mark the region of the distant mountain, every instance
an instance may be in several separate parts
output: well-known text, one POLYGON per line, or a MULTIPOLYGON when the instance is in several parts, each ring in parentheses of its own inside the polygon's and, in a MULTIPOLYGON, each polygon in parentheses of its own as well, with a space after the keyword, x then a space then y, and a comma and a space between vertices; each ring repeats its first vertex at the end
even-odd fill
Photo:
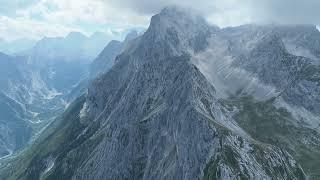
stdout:
POLYGON ((238 33, 245 32, 250 33, 253 35, 258 36, 259 34, 254 33, 259 33, 274 32, 280 37, 284 44, 287 50, 290 53, 297 56, 302 56, 306 57, 310 59, 315 63, 319 64, 319 60, 320 54, 319 50, 320 42, 320 33, 318 29, 317 29, 315 25, 263 25, 265 26, 257 25, 245 25, 235 28, 226 28, 225 31, 230 32, 234 35, 240 36, 242 35, 238 33))
POLYGON ((8 92, 10 84, 17 83, 22 83, 26 82, 16 65, 16 59, 10 57, 4 54, 0 53, 0 85, 1 89, 0 94, 0 130, 1 128, 0 137, 0 158, 6 156, 11 155, 14 151, 19 149, 28 143, 32 133, 31 127, 25 120, 28 116, 24 105, 11 98, 9 94, 4 94, 4 92, 8 92))
POLYGON ((78 32, 73 32, 63 38, 45 38, 41 40, 31 49, 21 52, 14 56, 0 53, 0 89, 1 101, 3 104, 0 119, 2 123, 0 127, 3 131, 0 147, 0 158, 20 150, 28 144, 31 139, 36 139, 38 133, 39 133, 58 116, 63 112, 70 102, 85 92, 89 81, 89 71, 90 63, 96 54, 100 53, 108 41, 107 36, 103 33, 94 33, 91 37, 87 37, 78 32), (22 141, 18 139, 24 137, 22 141))
POLYGON ((318 64, 319 66, 320 62, 320 49, 318 48, 320 45, 320 33, 316 26, 314 25, 292 25, 290 26, 280 26, 274 27, 279 33, 288 51, 293 54, 297 56, 303 56, 312 59, 314 63, 318 64))
POLYGON ((9 156, 18 150, 22 148, 28 143, 31 138, 33 134, 32 126, 26 121, 28 115, 25 111, 24 106, 7 96, 0 91, 0 115, 1 113, 0 122, 1 131, 0 134, 0 158, 4 157, 9 156))
POLYGON ((14 55, 22 53, 28 50, 33 47, 36 43, 36 41, 35 40, 25 39, 20 39, 10 42, 5 41, 0 39, 0 52, 2 52, 10 55, 14 55))
MULTIPOLYGON (((87 89, 91 82, 103 74, 108 72, 112 67, 115 64, 116 58, 123 50, 129 46, 131 41, 139 36, 137 32, 138 31, 133 30, 128 33, 123 41, 111 40, 107 45, 100 53, 92 62, 89 67, 89 72, 88 76, 85 76, 78 84, 74 86, 73 90, 70 92, 69 97, 68 96, 69 101, 73 100, 87 91, 87 89)), ((98 38, 98 37, 100 33, 96 33, 92 35, 98 38)))
POLYGON ((92 63, 90 69, 90 75, 93 79, 94 78, 102 74, 103 73, 105 73, 114 65, 116 57, 126 48, 127 48, 132 40, 138 37, 138 35, 137 31, 132 30, 134 31, 129 32, 126 37, 124 41, 122 42, 114 40, 109 43, 108 44, 92 63))
POLYGON ((33 136, 38 132, 58 114, 54 114, 64 110, 66 102, 61 101, 59 96, 60 94, 54 89, 49 88, 41 77, 40 73, 29 67, 24 57, 15 57, 6 55, 0 53, 0 88, 1 114, 0 118, 1 138, 0 153, 0 158, 20 150, 28 144, 33 136))
POLYGON ((66 37, 48 38, 44 38, 38 42, 36 44, 27 54, 33 62, 31 63, 40 65, 45 64, 49 61, 67 61, 71 62, 73 61, 89 63, 95 58, 106 45, 109 41, 108 37, 102 33, 95 33, 90 38, 78 32, 70 32, 66 37))
POLYGON ((96 32, 92 34, 87 41, 86 45, 85 43, 85 48, 87 52, 88 50, 88 54, 93 55, 92 57, 95 58, 99 55, 98 54, 102 52, 102 51, 110 41, 112 39, 105 34, 105 33, 100 32, 96 32))
MULTIPOLYGON (((210 25, 201 17, 187 10, 176 7, 169 7, 152 17, 149 28, 143 35, 133 39, 123 48, 122 43, 114 41, 107 46, 93 63, 91 69, 98 77, 89 85, 87 94, 81 96, 71 104, 61 117, 55 120, 41 135, 34 144, 14 158, 5 160, 0 169, 0 177, 7 179, 169 179, 318 179, 319 175, 320 135, 319 102, 320 70, 314 58, 293 55, 288 44, 309 49, 310 53, 317 57, 316 50, 298 33, 288 33, 301 31, 298 26, 263 26, 249 25, 222 29, 210 25)), ((319 34, 312 30, 311 36, 316 46, 319 34)))
POLYGON ((17 56, 17 57, 0 54, 0 97, 1 105, 0 128, 2 129, 0 149, 0 158, 20 150, 28 144, 33 137, 38 133, 60 114, 64 111, 68 104, 70 99, 69 94, 76 85, 85 77, 89 66, 83 63, 74 61, 74 62, 55 61, 40 68, 33 64, 29 64, 27 58, 23 56, 17 56))

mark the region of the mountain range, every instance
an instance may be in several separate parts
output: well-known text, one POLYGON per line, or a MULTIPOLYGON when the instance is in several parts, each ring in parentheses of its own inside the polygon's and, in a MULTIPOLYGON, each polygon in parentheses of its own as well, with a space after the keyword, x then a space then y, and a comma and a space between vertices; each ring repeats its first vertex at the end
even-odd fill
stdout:
POLYGON ((27 39, 20 39, 8 42, 8 41, 1 39, 0 40, 0 52, 7 54, 12 55, 23 52, 33 47, 36 43, 36 41, 35 40, 27 39))
POLYGON ((44 128, 50 124, 55 117, 62 113, 71 101, 83 91, 79 90, 78 86, 89 77, 89 65, 109 41, 108 37, 103 33, 95 33, 89 37, 76 32, 72 32, 65 37, 53 38, 44 38, 33 45, 23 50, 9 46, 8 48, 14 48, 15 53, 8 55, 0 53, 0 89, 1 109, 0 126, 1 130, 0 147, 0 158, 9 156, 17 151, 22 149, 30 143, 44 128))
MULTIPOLYGON (((320 68, 319 64, 320 32, 312 25, 246 25, 235 27, 221 28, 208 24, 204 18, 183 8, 168 7, 152 17, 149 28, 142 36, 134 33, 123 42, 111 41, 91 64, 85 85, 77 96, 61 115, 55 118, 28 147, 13 156, 0 161, 0 179, 71 179, 75 180, 86 179, 320 179, 320 108, 320 68)), ((67 52, 72 52, 73 46, 68 46, 67 52)), ((7 59, 8 67, 14 61, 7 59)), ((17 105, 7 103, 8 107, 17 105)))

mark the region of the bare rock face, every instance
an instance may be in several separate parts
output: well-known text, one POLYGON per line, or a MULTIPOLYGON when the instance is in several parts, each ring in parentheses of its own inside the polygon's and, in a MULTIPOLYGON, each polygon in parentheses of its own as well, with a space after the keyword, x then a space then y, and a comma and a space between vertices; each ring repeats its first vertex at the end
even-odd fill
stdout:
POLYGON ((206 35, 200 45, 206 44, 206 40, 210 34, 209 27, 203 20, 196 17, 187 15, 182 9, 164 9, 160 14, 153 17, 149 29, 137 42, 136 49, 123 53, 112 70, 97 80, 89 90, 87 98, 87 121, 100 121, 103 126, 99 131, 104 132, 106 136, 96 148, 87 161, 75 173, 72 179, 100 179, 106 177, 114 179, 196 179, 201 177, 231 179, 243 177, 252 178, 299 178, 305 175, 298 165, 288 153, 272 146, 263 149, 263 144, 255 144, 248 139, 237 135, 237 133, 250 137, 236 125, 230 114, 226 113, 215 96, 215 89, 192 63, 190 55, 185 55, 190 51, 196 52, 201 48, 193 46, 199 39, 199 35, 206 35), (277 166, 285 167, 286 171, 278 171, 277 166))
POLYGON ((120 41, 113 40, 110 42, 108 44, 97 57, 91 64, 90 69, 90 79, 93 79, 109 71, 115 63, 115 61, 116 57, 124 51, 129 46, 130 46, 131 41, 132 41, 139 36, 138 35, 137 31, 132 30, 134 31, 129 32, 126 37, 124 41, 120 42, 120 41))
POLYGON ((87 95, 75 101, 60 119, 46 131, 41 140, 20 156, 27 161, 26 165, 18 165, 14 161, 0 171, 1 177, 16 179, 116 179, 298 179, 315 178, 316 167, 320 162, 310 160, 319 156, 319 132, 315 125, 319 116, 318 111, 319 101, 316 96, 319 91, 318 67, 311 58, 296 56, 290 53, 284 41, 285 36, 277 28, 246 26, 223 29, 208 25, 205 20, 196 15, 190 15, 189 11, 175 7, 170 7, 153 16, 148 30, 141 36, 134 39, 117 55, 101 54, 99 60, 103 65, 103 59, 108 60, 114 56, 114 64, 110 70, 105 72, 90 84, 87 95), (311 105, 306 104, 307 99, 311 100, 311 105), (8 168, 20 170, 9 171, 8 168), (300 112, 308 112, 307 116, 300 112), (294 108, 301 108, 299 112, 294 108))
MULTIPOLYGON (((99 144, 90 158, 76 173, 72 178, 77 179, 100 179, 107 176, 113 179, 124 179, 128 178, 137 179, 194 179, 204 176, 204 169, 208 166, 208 173, 212 173, 210 167, 215 165, 206 165, 210 162, 219 164, 213 176, 217 178, 236 178, 241 174, 247 178, 286 177, 295 177, 296 171, 304 175, 295 161, 287 154, 274 147, 270 146, 266 151, 259 152, 260 145, 255 145, 236 135, 225 127, 232 119, 223 114, 220 106, 214 95, 214 89, 195 66, 191 64, 188 56, 171 57, 163 61, 154 60, 143 65, 131 77, 126 88, 118 97, 118 101, 110 100, 102 111, 98 115, 95 120, 102 121, 103 127, 101 131, 106 133, 107 137, 99 144), (287 164, 288 172, 283 174, 272 167, 281 166, 282 162, 287 164), (271 163, 261 167, 261 162, 271 163), (267 173, 268 169, 272 169, 272 175, 267 173), (241 166, 241 162, 248 164, 241 166), (262 160, 256 160, 257 156, 262 160)), ((110 93, 110 96, 115 97, 110 93)))

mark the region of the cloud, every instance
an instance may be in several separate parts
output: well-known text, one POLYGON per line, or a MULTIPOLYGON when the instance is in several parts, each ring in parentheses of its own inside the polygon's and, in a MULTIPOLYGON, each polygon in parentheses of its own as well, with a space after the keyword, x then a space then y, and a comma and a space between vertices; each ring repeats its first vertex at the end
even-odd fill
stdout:
POLYGON ((201 13, 210 22, 219 26, 233 26, 250 23, 256 23, 315 24, 320 25, 320 11, 317 10, 320 6, 320 0, 220 0, 124 0, 27 0, 0 0, 1 7, 0 8, 1 26, 0 37, 7 36, 10 38, 19 37, 23 35, 28 36, 28 32, 33 36, 51 36, 56 33, 59 35, 75 29, 89 34, 95 31, 115 32, 120 29, 123 31, 136 27, 147 27, 151 16, 157 13, 163 8, 167 6, 174 5, 185 7, 190 7, 201 13), (2 34, 6 31, 6 35, 2 34))
POLYGON ((262 23, 307 24, 320 24, 320 13, 319 9, 320 5, 320 0, 183 0, 185 1, 177 0, 159 0, 155 1, 145 0, 101 0, 106 4, 131 13, 136 13, 142 15, 150 15, 159 12, 164 7, 170 5, 174 5, 190 7, 200 12, 213 23, 223 26, 237 25, 247 23, 262 23))
MULTIPOLYGON (((34 38, 38 39, 44 36, 63 36, 72 31, 80 31, 87 35, 89 35, 97 31, 105 32, 112 38, 117 39, 124 36, 123 33, 113 34, 109 33, 112 31, 119 31, 126 32, 130 29, 138 27, 144 27, 148 17, 142 16, 135 13, 131 14, 122 13, 117 9, 111 6, 110 6, 99 0, 34 0, 34 3, 24 4, 14 3, 14 1, 6 1, 5 6, 10 7, 12 14, 0 12, 0 37, 9 40, 22 38, 23 37, 34 38)), ((16 0, 17 2, 23 0, 16 0)))
POLYGON ((10 15, 14 16, 17 9, 25 8, 31 6, 37 2, 39 0, 0 0, 0 15, 10 15))
POLYGON ((20 18, 11 18, 4 16, 0 16, 0 37, 9 41, 26 38, 31 39, 39 39, 44 36, 49 36, 53 37, 60 36, 64 36, 68 33, 72 31, 81 31, 81 29, 78 29, 66 27, 62 25, 56 24, 52 24, 44 22, 36 21, 28 19, 20 18))
POLYGON ((143 16, 137 13, 133 13, 122 11, 115 6, 110 6, 110 4, 100 0, 41 0, 33 6, 25 9, 18 10, 17 13, 19 15, 31 18, 35 17, 39 17, 48 22, 57 23, 61 23, 71 25, 80 22, 102 24, 113 24, 120 25, 124 26, 144 24, 147 19, 143 16))
POLYGON ((302 24, 300 23, 307 24, 320 24, 320 10, 319 12, 320 4, 320 0, 263 0, 260 2, 255 1, 251 10, 252 14, 256 15, 258 21, 266 22, 287 23, 302 24))

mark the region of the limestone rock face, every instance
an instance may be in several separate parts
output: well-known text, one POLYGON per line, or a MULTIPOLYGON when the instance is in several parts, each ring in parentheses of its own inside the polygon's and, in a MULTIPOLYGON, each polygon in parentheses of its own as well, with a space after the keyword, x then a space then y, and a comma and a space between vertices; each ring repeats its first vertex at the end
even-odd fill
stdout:
POLYGON ((204 20, 188 15, 183 10, 172 8, 162 10, 160 14, 153 17, 149 29, 136 43, 133 49, 126 51, 118 57, 116 65, 107 73, 99 78, 89 89, 87 99, 87 121, 99 121, 102 127, 99 131, 104 132, 106 136, 96 148, 87 161, 73 174, 73 179, 100 179, 106 177, 113 179, 195 179, 203 177, 229 179, 238 178, 242 176, 249 178, 297 178, 305 176, 303 172, 295 161, 288 153, 270 145, 266 148, 262 148, 263 144, 255 144, 250 141, 250 136, 243 131, 233 119, 231 113, 227 113, 216 97, 214 87, 191 61, 190 52, 196 53, 207 47, 209 35, 219 30, 208 26, 204 20), (277 169, 283 162, 287 171, 282 172, 277 169), (200 47, 194 42, 199 42, 206 47, 200 47))
POLYGON ((0 171, 1 177, 23 179, 72 179, 76 180, 123 179, 308 179, 316 179, 318 160, 313 160, 320 156, 319 113, 319 68, 314 59, 293 54, 289 51, 286 39, 295 37, 297 42, 304 43, 294 27, 286 27, 294 33, 290 34, 283 33, 283 26, 258 26, 252 25, 221 29, 207 24, 205 20, 187 10, 174 7, 169 7, 152 17, 149 29, 141 36, 135 38, 122 49, 117 41, 100 54, 99 63, 105 64, 104 60, 113 60, 114 65, 103 73, 89 85, 88 93, 74 102, 61 118, 48 128, 40 140, 19 157, 26 159, 27 165, 17 165, 14 160, 0 171), (117 55, 110 53, 111 47, 122 51, 117 55), (18 170, 9 172, 8 168, 18 170))

